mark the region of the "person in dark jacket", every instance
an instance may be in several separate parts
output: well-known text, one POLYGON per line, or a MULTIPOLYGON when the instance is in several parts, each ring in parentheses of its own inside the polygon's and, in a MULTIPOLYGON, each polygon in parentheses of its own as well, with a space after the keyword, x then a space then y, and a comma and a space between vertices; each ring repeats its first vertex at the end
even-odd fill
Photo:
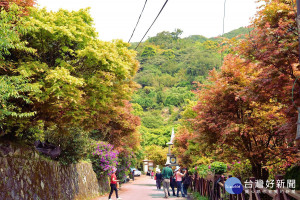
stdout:
POLYGON ((172 189, 173 193, 173 196, 176 196, 175 192, 176 180, 174 176, 173 175, 170 179, 170 185, 172 189))
POLYGON ((162 175, 159 169, 156 171, 156 176, 155 174, 156 180, 156 185, 158 190, 160 190, 161 189, 162 175))
POLYGON ((183 189, 184 195, 187 195, 187 191, 189 186, 190 186, 192 180, 191 177, 188 172, 188 169, 184 169, 186 170, 186 173, 184 177, 183 178, 183 189))
POLYGON ((135 171, 136 170, 132 170, 132 179, 134 182, 135 171))

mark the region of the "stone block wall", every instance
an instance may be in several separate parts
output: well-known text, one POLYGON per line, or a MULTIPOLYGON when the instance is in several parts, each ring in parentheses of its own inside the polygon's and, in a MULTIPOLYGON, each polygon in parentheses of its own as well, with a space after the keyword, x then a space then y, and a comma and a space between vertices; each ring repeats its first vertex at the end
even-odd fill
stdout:
POLYGON ((97 180, 96 175, 93 170, 91 163, 81 163, 68 166, 62 166, 57 162, 46 159, 40 156, 33 150, 31 150, 14 147, 10 144, 0 144, 0 200, 9 200, 54 200, 89 199, 109 191, 109 186, 108 179, 97 180))

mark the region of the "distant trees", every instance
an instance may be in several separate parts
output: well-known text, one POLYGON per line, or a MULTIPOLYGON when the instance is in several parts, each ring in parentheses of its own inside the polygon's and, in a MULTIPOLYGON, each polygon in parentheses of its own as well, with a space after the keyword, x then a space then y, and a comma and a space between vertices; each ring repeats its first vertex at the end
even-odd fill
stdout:
POLYGON ((182 117, 182 112, 184 108, 192 100, 196 100, 194 93, 190 90, 196 89, 194 82, 204 83, 210 70, 219 69, 221 62, 221 56, 219 52, 220 48, 219 46, 220 42, 209 39, 202 36, 192 36, 185 38, 179 38, 183 31, 178 28, 172 32, 165 31, 158 34, 154 37, 149 38, 146 42, 142 43, 138 49, 138 56, 141 66, 135 78, 136 82, 140 84, 141 88, 133 96, 132 103, 140 105, 144 110, 138 115, 142 118, 142 122, 140 130, 143 136, 142 144, 145 145, 155 144, 164 146, 169 139, 172 127, 179 123, 182 117), (161 139, 164 142, 156 142, 161 139), (165 130, 166 126, 169 130, 165 130))

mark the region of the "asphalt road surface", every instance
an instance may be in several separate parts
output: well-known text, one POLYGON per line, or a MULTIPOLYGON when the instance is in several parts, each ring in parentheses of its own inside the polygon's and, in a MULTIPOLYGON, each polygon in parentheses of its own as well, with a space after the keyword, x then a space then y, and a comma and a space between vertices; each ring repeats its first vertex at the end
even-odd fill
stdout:
MULTIPOLYGON (((120 197, 124 200, 165 200, 164 195, 163 189, 159 190, 156 189, 156 181, 148 176, 143 175, 140 177, 135 177, 135 181, 131 181, 128 183, 124 184, 123 183, 121 189, 117 192, 119 192, 119 197, 120 197)), ((170 187, 170 192, 171 196, 168 198, 171 200, 185 200, 190 198, 182 197, 176 197, 172 196, 171 188, 170 187)), ((108 195, 106 195, 93 199, 96 200, 108 200, 108 195)), ((116 196, 115 193, 113 193, 112 198, 112 200, 116 200, 116 196)))

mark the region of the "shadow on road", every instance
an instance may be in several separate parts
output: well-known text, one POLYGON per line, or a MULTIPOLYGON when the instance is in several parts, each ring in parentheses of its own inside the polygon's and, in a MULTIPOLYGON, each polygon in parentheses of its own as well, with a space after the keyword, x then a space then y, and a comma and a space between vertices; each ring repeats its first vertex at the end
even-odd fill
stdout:
POLYGON ((163 192, 162 194, 150 194, 149 196, 153 198, 160 198, 160 199, 164 197, 164 196, 163 192))
POLYGON ((151 186, 156 187, 156 185, 154 184, 133 184, 131 185, 144 186, 151 186))

